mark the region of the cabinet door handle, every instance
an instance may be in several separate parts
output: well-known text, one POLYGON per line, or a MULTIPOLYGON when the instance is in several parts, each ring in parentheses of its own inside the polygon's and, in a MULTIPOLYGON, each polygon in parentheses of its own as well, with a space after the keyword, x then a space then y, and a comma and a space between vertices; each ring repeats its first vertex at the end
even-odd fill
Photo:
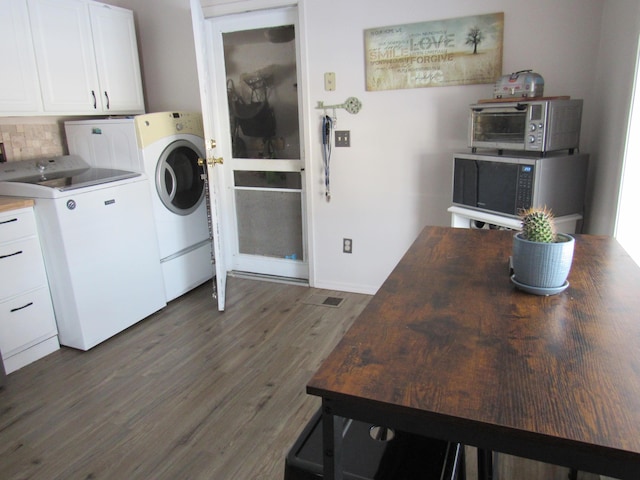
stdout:
POLYGON ((18 255, 23 253, 23 251, 18 251, 10 254, 2 255, 1 254, 0 259, 2 259, 18 255))
POLYGON ((30 306, 33 305, 33 302, 29 302, 29 303, 20 307, 17 307, 10 310, 11 313, 21 310, 30 306))
POLYGON ((107 110, 110 109, 110 102, 109 97, 107 91, 106 92, 105 90, 104 95, 106 99, 106 106, 107 110))
POLYGON ((96 109, 97 109, 97 100, 94 89, 93 91, 92 89, 91 93, 93 98, 93 108, 96 109))
POLYGON ((2 221, 1 220, 0 224, 6 224, 14 222, 17 222, 18 220, 18 218, 13 218, 8 220, 2 221))

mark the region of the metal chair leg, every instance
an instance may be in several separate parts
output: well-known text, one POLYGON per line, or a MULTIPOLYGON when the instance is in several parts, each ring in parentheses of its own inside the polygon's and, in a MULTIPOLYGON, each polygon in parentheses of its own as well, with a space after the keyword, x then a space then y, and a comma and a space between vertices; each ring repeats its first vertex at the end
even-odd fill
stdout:
POLYGON ((477 453, 478 480, 493 480, 493 452, 490 450, 486 450, 478 448, 477 453))

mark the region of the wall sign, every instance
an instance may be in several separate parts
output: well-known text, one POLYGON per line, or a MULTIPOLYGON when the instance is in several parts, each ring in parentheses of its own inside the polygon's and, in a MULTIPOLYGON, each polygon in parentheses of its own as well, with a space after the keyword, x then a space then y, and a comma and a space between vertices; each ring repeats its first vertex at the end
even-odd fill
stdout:
POLYGON ((366 90, 371 91, 470 84, 494 83, 502 73, 504 13, 490 14, 395 26, 372 28, 364 31, 365 47, 366 90))

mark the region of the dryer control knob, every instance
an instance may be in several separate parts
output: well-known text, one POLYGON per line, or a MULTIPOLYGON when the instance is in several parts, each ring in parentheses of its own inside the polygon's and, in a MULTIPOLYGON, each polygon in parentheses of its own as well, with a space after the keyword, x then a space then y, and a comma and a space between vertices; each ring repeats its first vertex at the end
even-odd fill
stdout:
POLYGON ((181 131, 183 128, 183 124, 181 123, 177 123, 176 125, 176 129, 177 131, 181 131))

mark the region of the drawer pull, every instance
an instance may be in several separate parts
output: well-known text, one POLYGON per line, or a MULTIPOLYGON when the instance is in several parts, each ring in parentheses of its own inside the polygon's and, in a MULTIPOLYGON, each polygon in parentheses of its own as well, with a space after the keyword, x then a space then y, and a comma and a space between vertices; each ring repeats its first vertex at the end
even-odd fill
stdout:
POLYGON ((9 224, 7 223, 17 222, 18 220, 17 218, 14 218, 0 222, 0 224, 9 224))
POLYGON ((2 255, 1 254, 0 259, 2 259, 10 257, 21 254, 24 252, 22 251, 18 251, 10 254, 2 255))
POLYGON ((9 311, 12 313, 21 310, 30 306, 33 305, 33 302, 29 302, 28 304, 22 305, 24 306, 14 308, 9 311))

